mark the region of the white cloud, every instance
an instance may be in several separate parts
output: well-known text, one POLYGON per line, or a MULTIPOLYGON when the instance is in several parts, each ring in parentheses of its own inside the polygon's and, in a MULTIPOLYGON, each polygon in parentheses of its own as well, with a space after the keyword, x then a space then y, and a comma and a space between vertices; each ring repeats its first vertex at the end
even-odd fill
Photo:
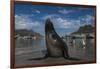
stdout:
POLYGON ((40 11, 39 10, 35 10, 36 13, 40 13, 40 11))
POLYGON ((86 15, 82 17, 80 17, 80 21, 81 20, 84 22, 83 25, 86 24, 94 24, 95 20, 95 17, 91 15, 86 15))
POLYGON ((94 16, 89 15, 85 15, 81 17, 80 17, 77 19, 71 19, 62 17, 58 15, 52 14, 53 15, 48 15, 43 17, 43 19, 47 20, 45 19, 50 18, 51 19, 53 23, 55 28, 71 28, 75 29, 76 27, 76 29, 83 25, 90 24, 94 24, 94 18, 95 20, 94 16))
POLYGON ((52 14, 44 16, 40 19, 46 20, 48 18, 52 19, 53 18, 59 17, 60 16, 55 14, 52 14))
POLYGON ((86 20, 87 24, 89 22, 91 22, 91 20, 94 20, 94 17, 90 15, 86 15, 86 20))
POLYGON ((63 14, 67 14, 75 12, 76 11, 71 10, 61 9, 63 10, 59 10, 58 12, 63 14))
MULTIPOLYGON (((33 12, 38 13, 38 14, 41 13, 40 10, 34 9, 33 12)), ((32 7, 32 9, 33 9, 33 8, 32 7)))
POLYGON ((32 29, 32 28, 40 26, 40 23, 37 21, 32 21, 32 20, 29 15, 15 15, 15 29, 32 29))
POLYGON ((66 19, 59 17, 60 18, 52 19, 52 20, 54 24, 55 28, 79 28, 80 24, 80 20, 72 20, 66 19))
POLYGON ((48 15, 41 18, 45 20, 48 18, 50 18, 53 23, 55 28, 79 28, 81 22, 79 21, 81 20, 78 20, 68 19, 55 14, 51 14, 53 15, 48 15))

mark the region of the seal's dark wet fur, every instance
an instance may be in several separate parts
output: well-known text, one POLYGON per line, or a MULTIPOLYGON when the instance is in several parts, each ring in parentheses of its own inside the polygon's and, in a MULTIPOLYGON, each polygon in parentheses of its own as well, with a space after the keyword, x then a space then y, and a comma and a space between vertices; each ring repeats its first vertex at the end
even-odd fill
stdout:
POLYGON ((64 57, 65 59, 72 60, 78 60, 80 59, 70 57, 68 52, 68 48, 66 44, 60 37, 56 32, 54 28, 53 24, 50 20, 49 17, 46 21, 45 26, 45 38, 47 50, 47 52, 45 56, 41 58, 33 58, 29 60, 38 60, 45 59, 49 57, 57 58, 60 57, 64 57))
POLYGON ((47 18, 45 26, 45 35, 46 45, 48 52, 49 53, 47 53, 49 57, 60 57, 69 58, 68 49, 67 45, 66 45, 60 37, 56 32, 52 23, 49 18, 48 20, 47 18))

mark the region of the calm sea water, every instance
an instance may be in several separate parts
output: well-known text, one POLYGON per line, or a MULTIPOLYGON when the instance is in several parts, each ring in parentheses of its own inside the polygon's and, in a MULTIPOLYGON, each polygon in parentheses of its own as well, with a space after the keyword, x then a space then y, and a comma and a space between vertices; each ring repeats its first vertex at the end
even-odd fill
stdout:
MULTIPOLYGON (((16 58, 16 64, 21 64, 25 63, 23 64, 27 63, 25 64, 30 63, 30 64, 33 62, 27 62, 24 60, 31 58, 43 57, 44 56, 46 52, 46 48, 45 39, 38 40, 26 39, 27 40, 23 39, 16 39, 16 47, 15 51, 17 52, 15 52, 16 58)), ((64 40, 67 45, 69 49, 70 50, 68 50, 71 57, 74 57, 79 58, 84 60, 88 60, 92 61, 94 58, 94 39, 87 39, 85 43, 84 42, 82 39, 73 39, 75 40, 71 40, 67 41, 69 40, 64 40)))

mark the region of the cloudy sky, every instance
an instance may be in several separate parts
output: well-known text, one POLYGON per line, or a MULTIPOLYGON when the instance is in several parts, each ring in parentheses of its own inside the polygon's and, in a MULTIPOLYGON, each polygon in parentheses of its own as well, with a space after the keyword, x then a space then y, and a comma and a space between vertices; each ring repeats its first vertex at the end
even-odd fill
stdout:
POLYGON ((68 34, 70 34, 70 33, 75 31, 78 30, 79 27, 88 24, 86 25, 90 24, 93 25, 94 23, 95 18, 94 15, 95 17, 94 12, 95 14, 94 8, 86 7, 80 7, 64 6, 50 6, 44 5, 46 6, 41 5, 37 5, 25 4, 15 4, 15 29, 26 29, 30 30, 31 29, 37 32, 42 34, 43 36, 45 32, 44 33, 45 20, 48 18, 50 18, 53 23, 55 29, 57 33, 61 36, 68 34))

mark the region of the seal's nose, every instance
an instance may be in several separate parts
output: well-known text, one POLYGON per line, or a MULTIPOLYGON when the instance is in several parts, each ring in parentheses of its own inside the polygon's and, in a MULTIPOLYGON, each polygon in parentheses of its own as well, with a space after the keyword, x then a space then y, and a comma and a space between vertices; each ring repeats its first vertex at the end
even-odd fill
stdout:
POLYGON ((47 18, 48 23, 50 20, 50 18, 47 18))
POLYGON ((49 17, 46 21, 46 24, 48 24, 52 23, 49 17))

